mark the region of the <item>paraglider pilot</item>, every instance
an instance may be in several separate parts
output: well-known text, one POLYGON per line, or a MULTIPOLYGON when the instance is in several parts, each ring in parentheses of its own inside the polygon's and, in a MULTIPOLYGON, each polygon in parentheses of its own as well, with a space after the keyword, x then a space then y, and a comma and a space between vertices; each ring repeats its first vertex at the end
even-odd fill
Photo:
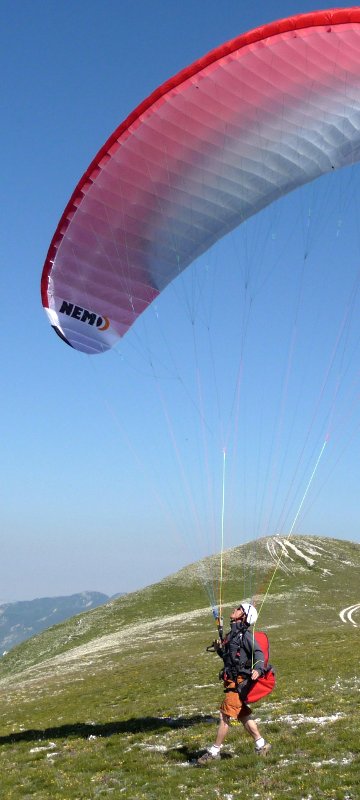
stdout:
POLYGON ((220 707, 220 722, 214 744, 201 756, 197 760, 197 765, 201 766, 209 762, 213 759, 220 758, 220 751, 224 740, 228 732, 231 719, 237 719, 242 723, 246 731, 254 740, 256 753, 260 755, 266 755, 272 746, 264 740, 260 733, 249 706, 245 703, 246 691, 250 681, 256 681, 264 672, 265 659, 264 654, 249 629, 257 621, 257 612, 254 606, 249 603, 245 602, 231 612, 230 619, 231 623, 229 632, 223 641, 219 639, 213 643, 213 647, 224 662, 224 668, 220 674, 224 682, 225 698, 220 707))

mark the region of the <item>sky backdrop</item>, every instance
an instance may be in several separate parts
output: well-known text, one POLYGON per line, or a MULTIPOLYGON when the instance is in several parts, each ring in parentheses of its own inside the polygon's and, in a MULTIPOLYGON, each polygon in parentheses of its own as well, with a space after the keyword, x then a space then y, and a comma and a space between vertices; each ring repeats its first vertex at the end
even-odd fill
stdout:
POLYGON ((100 147, 129 112, 165 80, 224 41, 274 19, 327 6, 316 2, 217 0, 85 0, 78 2, 1 0, 2 141, 1 354, 1 533, 0 600, 7 601, 93 590, 114 594, 147 585, 206 553, 219 550, 222 512, 226 547, 260 536, 290 530, 318 460, 322 456, 295 531, 358 540, 360 515, 357 499, 360 473, 357 271, 360 262, 356 220, 358 201, 356 168, 284 202, 204 256, 179 286, 170 288, 114 353, 91 358, 72 351, 53 335, 40 304, 40 278, 49 243, 74 187, 100 147), (295 333, 294 319, 302 323, 302 337, 295 333))

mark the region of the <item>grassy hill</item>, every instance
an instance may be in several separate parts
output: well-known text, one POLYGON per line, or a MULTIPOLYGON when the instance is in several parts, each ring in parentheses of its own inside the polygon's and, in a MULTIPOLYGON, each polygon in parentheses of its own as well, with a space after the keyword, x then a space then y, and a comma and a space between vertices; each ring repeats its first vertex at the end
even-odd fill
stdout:
POLYGON ((274 747, 265 761, 255 756, 250 740, 237 723, 232 727, 221 760, 201 770, 192 766, 192 759, 214 739, 222 688, 216 677, 222 662, 204 650, 217 633, 200 578, 206 568, 216 566, 216 558, 189 567, 149 588, 126 596, 49 629, 11 651, 0 663, 0 716, 1 800, 90 800, 110 797, 137 800, 168 798, 234 800, 241 797, 269 800, 360 800, 359 730, 360 546, 349 542, 315 537, 294 537, 289 541, 275 537, 228 551, 225 560, 225 619, 233 605, 258 590, 258 608, 269 588, 258 626, 267 630, 271 641, 271 660, 277 670, 277 688, 271 697, 253 707, 261 730, 274 747), (359 610, 339 616, 344 609, 358 605, 359 610))

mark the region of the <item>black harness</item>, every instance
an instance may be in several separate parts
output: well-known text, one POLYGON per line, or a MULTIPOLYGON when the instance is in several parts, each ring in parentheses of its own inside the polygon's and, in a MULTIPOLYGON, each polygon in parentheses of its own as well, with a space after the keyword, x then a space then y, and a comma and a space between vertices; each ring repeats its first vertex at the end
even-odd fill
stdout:
POLYGON ((239 676, 246 678, 251 675, 252 667, 252 641, 251 634, 249 634, 247 626, 240 622, 235 621, 231 623, 231 629, 223 641, 220 654, 224 662, 224 669, 221 674, 221 678, 228 678, 235 682, 239 676))

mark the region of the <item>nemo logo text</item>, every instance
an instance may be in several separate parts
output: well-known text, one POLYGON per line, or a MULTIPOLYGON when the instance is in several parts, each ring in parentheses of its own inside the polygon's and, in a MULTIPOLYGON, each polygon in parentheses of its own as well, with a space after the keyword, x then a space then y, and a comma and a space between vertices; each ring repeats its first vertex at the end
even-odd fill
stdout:
POLYGON ((107 317, 98 315, 94 312, 91 312, 84 308, 70 302, 63 300, 59 312, 67 315, 68 316, 95 327, 100 331, 104 331, 108 329, 110 325, 110 321, 107 317))

